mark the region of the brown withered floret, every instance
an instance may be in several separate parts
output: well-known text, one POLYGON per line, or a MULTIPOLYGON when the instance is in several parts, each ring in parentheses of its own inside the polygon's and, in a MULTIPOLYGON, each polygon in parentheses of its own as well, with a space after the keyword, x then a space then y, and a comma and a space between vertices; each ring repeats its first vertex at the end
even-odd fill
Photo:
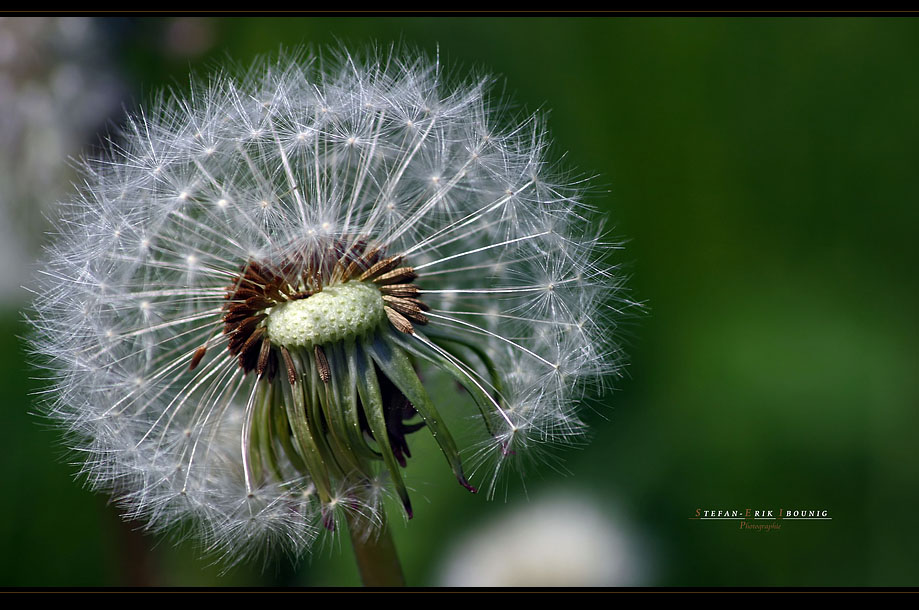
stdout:
MULTIPOLYGON (((390 323, 400 332, 414 333, 414 324, 425 325, 429 321, 423 312, 430 308, 419 299, 420 289, 412 283, 418 276, 412 267, 403 265, 403 256, 388 257, 383 249, 363 239, 338 238, 329 240, 325 247, 303 247, 272 262, 251 260, 240 267, 239 273, 227 288, 223 333, 229 335, 228 350, 237 358, 239 365, 246 373, 255 370, 258 375, 266 375, 271 380, 280 369, 282 360, 292 384, 297 379, 291 356, 284 357, 284 349, 271 344, 264 323, 269 309, 282 303, 307 298, 322 291, 325 286, 355 281, 374 283, 381 292, 384 310, 390 323)), ((321 346, 315 346, 314 356, 322 381, 327 382, 330 377, 329 364, 321 346)), ((206 344, 194 350, 189 369, 195 369, 204 357, 207 349, 206 344)))

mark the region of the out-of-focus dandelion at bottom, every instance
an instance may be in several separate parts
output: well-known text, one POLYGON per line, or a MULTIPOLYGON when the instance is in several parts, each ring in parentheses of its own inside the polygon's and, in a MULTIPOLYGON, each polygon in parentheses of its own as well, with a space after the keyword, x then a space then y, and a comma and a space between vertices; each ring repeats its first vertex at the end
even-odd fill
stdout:
POLYGON ((600 503, 574 491, 548 493, 529 504, 508 509, 504 513, 477 527, 472 535, 454 546, 448 553, 441 570, 439 585, 457 587, 580 587, 643 586, 651 580, 649 557, 633 524, 600 503))

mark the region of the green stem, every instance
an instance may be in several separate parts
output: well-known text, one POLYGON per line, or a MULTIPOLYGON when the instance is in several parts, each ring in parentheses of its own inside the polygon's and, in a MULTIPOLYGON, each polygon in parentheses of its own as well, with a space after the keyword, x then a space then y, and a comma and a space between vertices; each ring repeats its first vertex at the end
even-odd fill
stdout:
POLYGON ((352 514, 348 518, 348 523, 352 544, 362 581, 365 587, 405 587, 405 581, 389 528, 385 521, 375 527, 367 522, 363 516, 352 514), (372 533, 367 535, 368 528, 373 528, 372 533))

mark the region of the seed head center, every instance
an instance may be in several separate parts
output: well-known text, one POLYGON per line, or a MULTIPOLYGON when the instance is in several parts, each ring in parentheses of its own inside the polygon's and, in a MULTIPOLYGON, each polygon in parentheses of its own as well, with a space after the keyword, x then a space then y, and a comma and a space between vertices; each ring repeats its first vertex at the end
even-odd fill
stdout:
POLYGON ((380 291, 374 284, 358 281, 324 287, 322 291, 305 298, 282 303, 270 308, 266 322, 268 338, 273 344, 291 348, 310 348, 314 346, 355 339, 373 331, 386 317, 380 291))

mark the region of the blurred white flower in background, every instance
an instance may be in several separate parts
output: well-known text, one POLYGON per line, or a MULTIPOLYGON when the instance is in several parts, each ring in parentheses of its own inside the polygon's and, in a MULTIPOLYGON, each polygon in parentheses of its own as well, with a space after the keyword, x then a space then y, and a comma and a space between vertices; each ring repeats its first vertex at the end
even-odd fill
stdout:
POLYGON ((550 493, 528 504, 510 509, 492 520, 476 527, 473 536, 463 540, 449 553, 441 571, 440 585, 452 587, 598 587, 646 585, 651 580, 649 557, 640 535, 635 534, 635 527, 618 512, 590 498, 571 491, 550 493))
POLYGON ((94 141, 93 136, 119 106, 122 89, 118 78, 105 53, 108 46, 96 22, 86 18, 46 18, 2 17, 0 21, 0 258, 5 262, 0 277, 0 302, 14 304, 28 296, 21 288, 31 274, 43 231, 47 229, 43 214, 67 191, 75 175, 69 160, 94 141))

